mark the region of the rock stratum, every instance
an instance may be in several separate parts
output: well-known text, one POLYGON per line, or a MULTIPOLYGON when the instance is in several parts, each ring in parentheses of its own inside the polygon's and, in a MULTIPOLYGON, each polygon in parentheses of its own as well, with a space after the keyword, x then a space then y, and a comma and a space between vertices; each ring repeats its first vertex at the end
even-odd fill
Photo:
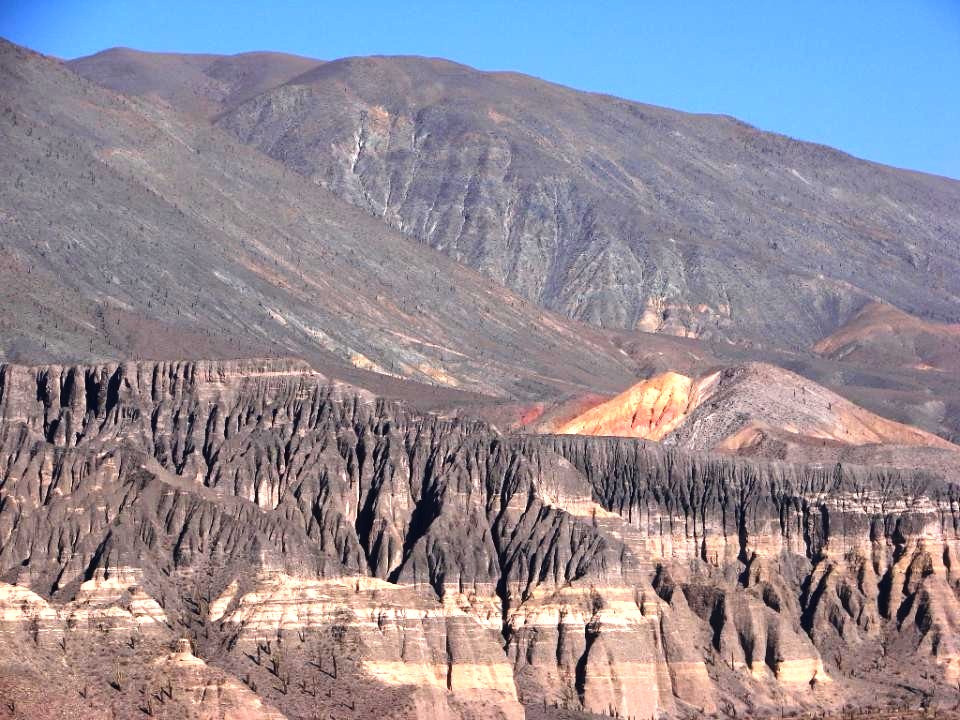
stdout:
POLYGON ((960 487, 930 474, 844 465, 811 466, 689 453, 636 439, 500 434, 481 421, 423 413, 327 378, 300 360, 269 360, 1 366, 0 380, 0 684, 9 712, 38 717, 156 716, 262 718, 358 717, 519 718, 530 713, 589 712, 641 718, 756 714, 858 705, 954 705, 960 670, 958 575, 960 487))

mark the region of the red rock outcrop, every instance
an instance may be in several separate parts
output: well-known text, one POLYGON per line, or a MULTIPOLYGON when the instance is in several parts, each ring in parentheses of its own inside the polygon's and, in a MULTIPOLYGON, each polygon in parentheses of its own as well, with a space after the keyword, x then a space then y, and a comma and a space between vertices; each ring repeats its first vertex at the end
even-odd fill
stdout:
POLYGON ((712 372, 696 378, 669 372, 650 378, 562 423, 540 423, 539 428, 558 433, 632 437, 661 441, 692 451, 717 451, 748 456, 805 461, 891 464, 907 467, 919 464, 960 470, 960 447, 928 432, 881 417, 854 404, 829 389, 782 368, 763 363, 750 363, 712 372))

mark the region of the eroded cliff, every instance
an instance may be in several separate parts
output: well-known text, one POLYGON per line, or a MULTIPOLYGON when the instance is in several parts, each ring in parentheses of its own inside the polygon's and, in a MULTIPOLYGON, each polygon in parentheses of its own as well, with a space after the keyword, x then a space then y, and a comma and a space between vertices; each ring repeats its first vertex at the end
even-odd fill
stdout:
POLYGON ((954 702, 958 669, 958 487, 921 474, 838 466, 820 468, 683 454, 643 441, 565 436, 502 436, 478 421, 420 414, 327 379, 296 360, 7 367, 0 369, 0 643, 4 644, 3 687, 21 705, 56 673, 61 679, 49 708, 111 708, 120 713, 176 704, 181 715, 213 709, 241 717, 311 717, 319 711, 346 717, 523 717, 525 704, 641 717, 839 706, 848 703, 954 702), (173 653, 177 638, 192 639, 192 654, 173 653))

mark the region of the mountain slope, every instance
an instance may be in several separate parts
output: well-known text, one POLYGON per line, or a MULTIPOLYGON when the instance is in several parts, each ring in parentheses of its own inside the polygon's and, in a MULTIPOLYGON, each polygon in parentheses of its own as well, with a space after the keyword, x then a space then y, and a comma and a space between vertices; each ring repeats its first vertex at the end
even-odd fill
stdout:
POLYGON ((227 57, 209 54, 146 53, 127 48, 115 48, 95 55, 71 61, 69 66, 80 75, 97 79, 99 83, 126 94, 147 96, 165 101, 177 109, 205 119, 212 119, 223 111, 274 87, 318 65, 320 61, 284 53, 252 52, 227 57))
POLYGON ((864 365, 911 368, 925 370, 935 370, 960 375, 960 324, 935 323, 908 314, 890 305, 873 303, 866 306, 849 321, 836 331, 816 344, 813 349, 822 356, 864 365))
POLYGON ((413 380, 455 390, 494 395, 540 396, 575 387, 613 387, 630 381, 630 361, 599 333, 538 309, 478 274, 407 238, 207 124, 190 121, 158 105, 121 96, 85 81, 56 62, 4 42, 0 49, 0 83, 5 105, 0 122, 0 171, 8 180, 0 196, 0 297, 4 310, 0 323, 3 356, 33 359, 219 357, 298 355, 337 375, 382 389, 395 380, 413 380))
MULTIPOLYGON (((751 341, 773 346, 809 348, 871 300, 880 300, 950 321, 960 314, 960 182, 881 166, 826 148, 759 131, 727 117, 693 115, 572 90, 512 73, 485 73, 441 60, 404 57, 369 57, 327 62, 241 103, 225 106, 217 121, 223 128, 405 233, 439 249, 547 307, 602 326, 751 341)), ((109 54, 91 68, 89 59, 71 65, 99 82, 112 83, 109 54)), ((137 91, 136 82, 124 82, 123 89, 137 91)))

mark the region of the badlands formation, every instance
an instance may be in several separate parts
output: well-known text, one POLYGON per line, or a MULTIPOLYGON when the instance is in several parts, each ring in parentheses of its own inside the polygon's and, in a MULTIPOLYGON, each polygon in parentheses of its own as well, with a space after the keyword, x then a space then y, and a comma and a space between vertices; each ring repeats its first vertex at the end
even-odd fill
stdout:
POLYGON ((328 379, 297 360, 239 362, 129 363, 82 366, 4 366, 0 372, 0 560, 4 695, 36 717, 160 714, 205 717, 213 709, 227 717, 353 717, 522 718, 525 712, 575 710, 642 718, 708 713, 753 714, 913 702, 954 704, 960 671, 958 576, 960 491, 929 473, 835 465, 822 467, 694 454, 635 439, 501 434, 480 422, 421 413, 328 379), (61 680, 49 687, 51 666, 61 680))

